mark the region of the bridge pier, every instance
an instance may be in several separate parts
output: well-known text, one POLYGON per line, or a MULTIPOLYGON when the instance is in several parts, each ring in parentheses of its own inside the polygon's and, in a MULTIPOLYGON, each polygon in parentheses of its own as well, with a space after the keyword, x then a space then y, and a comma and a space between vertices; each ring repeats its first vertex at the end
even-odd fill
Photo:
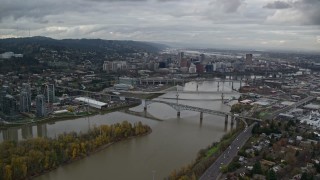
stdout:
POLYGON ((180 118, 180 111, 177 111, 177 117, 180 118))
POLYGON ((200 112, 200 123, 202 123, 203 117, 203 112, 200 112))
POLYGON ((144 101, 144 111, 147 111, 147 104, 146 100, 141 100, 144 101))
POLYGON ((224 101, 224 94, 222 92, 221 96, 221 100, 224 101))
POLYGON ((229 123, 228 122, 228 115, 225 115, 225 124, 229 123))
POLYGON ((232 80, 231 85, 231 89, 234 90, 234 85, 232 80))
POLYGON ((234 119, 236 120, 236 129, 239 125, 239 123, 240 119, 238 118, 234 119))

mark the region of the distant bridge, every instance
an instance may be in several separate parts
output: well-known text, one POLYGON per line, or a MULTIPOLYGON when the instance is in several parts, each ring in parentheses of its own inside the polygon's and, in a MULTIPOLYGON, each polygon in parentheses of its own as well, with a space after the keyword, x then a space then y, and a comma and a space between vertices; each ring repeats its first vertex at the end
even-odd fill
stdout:
POLYGON ((234 82, 239 82, 241 87, 241 84, 246 81, 248 80, 246 79, 241 80, 223 79, 208 79, 200 78, 188 79, 180 78, 182 79, 168 78, 140 78, 135 80, 136 84, 141 84, 139 85, 145 84, 149 85, 150 84, 154 85, 157 84, 171 84, 173 85, 184 84, 191 81, 201 82, 206 81, 211 81, 218 82, 218 87, 220 83, 226 83, 228 82, 232 84, 232 88, 234 82))
POLYGON ((261 119, 253 118, 253 117, 237 115, 229 112, 225 112, 221 111, 208 109, 197 107, 187 105, 176 103, 163 101, 155 100, 144 100, 144 110, 147 111, 147 107, 149 104, 156 103, 160 103, 165 104, 171 107, 177 111, 177 116, 180 117, 181 111, 181 110, 185 110, 192 111, 200 112, 200 122, 202 122, 203 118, 203 113, 221 116, 225 116, 225 121, 227 124, 228 120, 229 115, 231 118, 231 123, 234 123, 234 118, 242 118, 247 120, 258 121, 258 122, 262 121, 261 119))

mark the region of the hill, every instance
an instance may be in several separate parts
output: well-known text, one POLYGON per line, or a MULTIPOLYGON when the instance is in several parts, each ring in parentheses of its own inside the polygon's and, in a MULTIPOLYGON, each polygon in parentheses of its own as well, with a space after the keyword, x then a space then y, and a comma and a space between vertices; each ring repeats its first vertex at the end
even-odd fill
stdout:
POLYGON ((155 43, 134 41, 107 40, 97 39, 65 39, 59 40, 40 36, 36 36, 36 37, 16 38, 0 39, 0 52, 12 51, 16 53, 28 54, 37 53, 39 50, 39 48, 47 48, 59 50, 63 49, 67 49, 85 51, 93 51, 99 53, 120 53, 118 54, 126 53, 149 52, 157 52, 167 47, 166 45, 159 44, 155 43))

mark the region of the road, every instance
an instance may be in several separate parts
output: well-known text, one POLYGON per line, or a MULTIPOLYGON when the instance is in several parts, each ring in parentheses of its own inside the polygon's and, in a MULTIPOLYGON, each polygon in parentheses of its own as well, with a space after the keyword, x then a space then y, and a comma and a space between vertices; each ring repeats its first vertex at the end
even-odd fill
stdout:
POLYGON ((271 120, 278 116, 281 113, 283 113, 290 110, 291 109, 298 107, 311 101, 317 98, 313 96, 309 96, 289 106, 287 106, 276 111, 275 111, 266 118, 270 120, 271 120))
POLYGON ((257 123, 253 123, 252 125, 246 128, 241 132, 231 144, 217 159, 205 172, 200 178, 200 180, 214 180, 218 179, 221 175, 220 168, 222 165, 228 165, 233 159, 237 154, 240 148, 241 149, 243 147, 247 140, 251 137, 252 133, 251 133, 253 126, 257 123))

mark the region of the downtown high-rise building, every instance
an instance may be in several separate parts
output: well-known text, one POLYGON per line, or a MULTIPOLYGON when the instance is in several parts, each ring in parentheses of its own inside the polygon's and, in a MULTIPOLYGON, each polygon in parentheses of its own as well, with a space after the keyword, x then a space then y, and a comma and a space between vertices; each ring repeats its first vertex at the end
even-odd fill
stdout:
POLYGON ((31 106, 31 89, 29 84, 25 83, 23 83, 22 88, 20 95, 20 112, 30 112, 31 106))
POLYGON ((1 87, 0 92, 0 110, 2 113, 3 109, 3 105, 5 96, 8 94, 8 86, 5 86, 5 85, 1 87))
POLYGON ((253 59, 253 55, 251 54, 246 54, 245 64, 248 65, 252 65, 253 60, 251 59, 253 59))
POLYGON ((2 112, 7 116, 15 116, 17 113, 17 104, 16 100, 12 95, 6 94, 3 99, 3 103, 2 112))
POLYGON ((46 85, 46 90, 45 94, 46 96, 45 98, 47 103, 50 104, 54 103, 55 97, 55 88, 54 84, 50 84, 46 85))
POLYGON ((36 98, 36 113, 37 117, 44 117, 46 114, 45 98, 44 95, 37 95, 36 98))

